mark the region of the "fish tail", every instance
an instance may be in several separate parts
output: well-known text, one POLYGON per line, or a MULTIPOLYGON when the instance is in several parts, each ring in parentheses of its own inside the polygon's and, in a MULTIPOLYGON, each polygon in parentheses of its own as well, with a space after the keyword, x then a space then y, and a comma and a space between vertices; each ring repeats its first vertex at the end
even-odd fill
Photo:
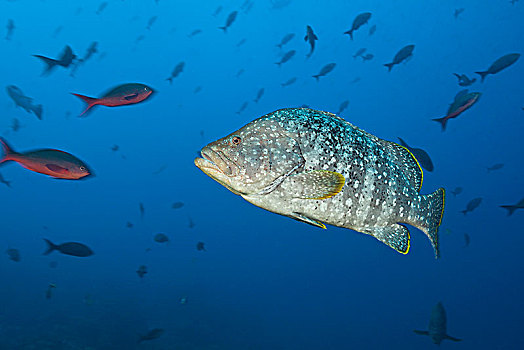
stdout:
POLYGON ((511 216, 516 209, 518 209, 518 207, 513 205, 503 205, 499 207, 506 209, 507 211, 508 209, 508 216, 511 216))
POLYGON ((481 79, 481 82, 483 82, 486 76, 489 74, 488 71, 484 71, 480 72, 475 72, 475 73, 480 75, 481 79))
POLYGON ((79 116, 83 116, 84 115, 94 106, 98 104, 98 100, 97 98, 93 98, 78 94, 74 93, 71 94, 75 96, 76 96, 83 100, 86 104, 87 102, 87 106, 85 109, 79 116))
POLYGON ((168 80, 170 84, 172 84, 173 78, 173 77, 166 78, 167 82, 168 80))
POLYGON ((226 34, 227 32, 227 26, 222 26, 224 27, 219 27, 217 28, 222 29, 226 34))
POLYGON ((430 240, 435 252, 435 257, 438 258, 440 254, 439 249, 438 229, 441 223, 443 217, 445 202, 445 191, 443 188, 439 188, 433 193, 426 195, 422 195, 418 216, 420 218, 414 225, 425 233, 430 240))
POLYGON ((314 77, 318 83, 320 75, 313 75, 312 77, 314 77))
POLYGON ((392 63, 388 63, 383 65, 387 67, 388 67, 388 71, 389 73, 394 65, 393 61, 392 63))
POLYGON ((6 140, 0 137, 0 144, 2 148, 2 150, 4 154, 0 159, 0 164, 5 162, 7 161, 14 160, 14 157, 17 153, 13 151, 6 141, 6 140))
POLYGON ((448 119, 447 117, 444 117, 440 118, 432 119, 432 120, 440 123, 442 128, 442 131, 445 131, 446 129, 446 127, 448 119))
POLYGON ((42 60, 46 65, 46 66, 42 74, 44 75, 45 74, 52 70, 55 66, 59 64, 59 61, 40 55, 33 55, 33 56, 42 60))
POLYGON ((280 68, 282 64, 281 62, 280 62, 275 62, 275 64, 279 66, 280 68))
POLYGON ((468 210, 467 209, 465 210, 459 211, 465 215, 467 214, 468 210))
POLYGON ((39 105, 33 106, 32 110, 39 120, 42 120, 42 117, 43 107, 40 103, 39 105))
POLYGON ((348 34, 349 35, 351 40, 353 40, 353 30, 352 29, 345 32, 344 33, 344 34, 348 34))
POLYGON ((47 255, 49 254, 58 248, 58 246, 53 243, 49 240, 44 238, 44 241, 48 244, 47 249, 43 254, 43 255, 47 255))

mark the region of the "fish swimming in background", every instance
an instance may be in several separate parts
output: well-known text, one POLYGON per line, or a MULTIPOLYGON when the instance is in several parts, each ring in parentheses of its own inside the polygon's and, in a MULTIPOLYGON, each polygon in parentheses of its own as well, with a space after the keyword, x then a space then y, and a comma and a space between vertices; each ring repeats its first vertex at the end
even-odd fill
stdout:
POLYGON ((148 273, 147 266, 145 265, 140 265, 136 272, 139 277, 141 278, 145 277, 143 276, 148 273))
POLYGON ((126 224, 126 228, 133 228, 134 225, 132 225, 134 224, 128 221, 126 224))
POLYGON ((8 19, 6 37, 5 35, 5 40, 11 40, 15 27, 14 22, 12 19, 8 19))
POLYGON ((465 74, 458 75, 460 74, 454 73, 453 73, 458 79, 458 85, 461 86, 468 86, 473 84, 478 79, 474 78, 472 79, 468 78, 465 74))
POLYGON ((13 161, 17 162, 24 167, 29 170, 56 178, 63 179, 76 180, 94 175, 86 164, 74 156, 66 152, 54 149, 43 149, 22 153, 14 152, 4 139, 0 138, 0 144, 3 150, 4 155, 0 160, 0 164, 9 161, 13 161))
POLYGON ((108 4, 108 3, 109 2, 105 1, 101 3, 100 4, 96 12, 97 15, 99 15, 104 11, 108 4))
POLYGON ((254 100, 255 103, 259 103, 258 102, 263 95, 264 95, 264 90, 265 92, 264 88, 260 88, 257 93, 257 95, 255 99, 254 100))
POLYGON ((287 62, 295 55, 296 51, 295 50, 291 50, 287 52, 282 56, 281 61, 274 63, 280 67, 282 64, 287 62))
POLYGON ((231 26, 236 19, 238 12, 239 11, 232 11, 228 16, 225 25, 221 27, 218 28, 221 29, 225 32, 223 33, 227 33, 227 29, 231 26))
POLYGON ((315 47, 315 41, 319 39, 318 38, 315 34, 311 26, 308 25, 306 29, 306 35, 304 38, 305 41, 309 43, 310 47, 310 51, 306 56, 308 59, 313 54, 315 47))
POLYGON ((441 124, 442 131, 446 131, 446 126, 449 119, 455 118, 471 107, 477 102, 481 95, 481 92, 473 92, 469 93, 468 89, 466 89, 461 91, 455 96, 454 100, 450 105, 447 112, 446 116, 441 118, 431 119, 441 124))
POLYGON ((154 241, 158 243, 165 243, 169 242, 169 240, 168 236, 162 233, 159 233, 154 236, 154 241))
POLYGON ((195 224, 191 217, 188 216, 188 228, 192 229, 193 228, 195 227, 195 224))
POLYGON ((237 78, 241 76, 245 71, 245 70, 241 68, 241 69, 238 70, 235 76, 237 78))
POLYGON ((384 66, 388 67, 388 71, 391 71, 393 66, 399 64, 404 61, 412 57, 413 55, 413 51, 415 47, 415 45, 407 45, 397 52, 393 59, 394 60, 390 63, 384 64, 384 66))
POLYGON ((202 86, 197 86, 193 91, 194 94, 196 94, 200 92, 201 90, 202 92, 202 86))
POLYGON ((78 257, 87 257, 93 255, 94 253, 89 247, 81 243, 75 242, 70 242, 64 243, 57 245, 53 243, 49 240, 44 238, 44 240, 47 244, 47 250, 42 255, 47 255, 56 250, 57 251, 63 254, 78 257))
POLYGON ((83 100, 87 105, 84 111, 78 116, 83 116, 95 106, 100 105, 109 107, 126 106, 124 105, 136 104, 142 102, 148 98, 154 93, 153 89, 143 84, 135 83, 129 83, 120 85, 108 91, 99 98, 94 98, 74 93, 71 94, 83 100))
POLYGON ((53 37, 51 38, 56 38, 61 32, 63 28, 63 27, 64 26, 60 25, 56 27, 51 36, 53 37))
POLYGON ((504 166, 504 164, 502 163, 499 163, 495 164, 489 167, 487 167, 487 172, 489 172, 502 169, 504 166))
POLYGON ((414 330, 415 333, 421 335, 426 335, 430 337, 433 343, 439 345, 445 339, 451 340, 457 342, 462 340, 457 338, 452 337, 447 334, 447 324, 446 313, 441 301, 433 307, 430 318, 428 329, 427 331, 414 330))
POLYGON ((75 75, 77 69, 83 64, 91 58, 94 54, 98 52, 98 42, 94 41, 89 46, 86 51, 85 56, 77 60, 76 61, 73 65, 70 75, 73 76, 75 75))
POLYGON ((45 296, 46 296, 46 299, 50 299, 52 296, 53 291, 56 287, 56 285, 52 283, 49 283, 48 288, 47 288, 45 296))
POLYGON ((247 100, 246 102, 245 102, 241 105, 239 109, 236 113, 236 114, 240 114, 247 108, 248 104, 247 100))
POLYGON ((506 209, 508 212, 508 216, 510 216, 518 209, 524 209, 524 198, 522 198, 518 203, 511 205, 502 205, 499 207, 506 209))
POLYGON ((471 212, 477 208, 481 203, 482 202, 482 198, 478 197, 471 200, 467 203, 466 209, 461 211, 465 216, 468 212, 471 212))
POLYGON ((270 1, 272 5, 272 9, 281 9, 288 6, 291 2, 291 0, 270 0, 270 1))
POLYGON ((54 59, 50 58, 40 55, 34 55, 32 56, 42 60, 46 65, 41 75, 48 75, 56 66, 60 66, 66 68, 70 66, 77 57, 73 52, 70 46, 66 45, 59 59, 54 59))
POLYGON ((182 61, 175 66, 172 72, 170 77, 166 78, 166 80, 167 80, 172 84, 173 79, 179 76, 183 71, 185 66, 185 62, 183 61, 182 61))
POLYGON ((190 38, 194 37, 195 36, 202 33, 202 30, 200 29, 197 29, 193 30, 190 34, 186 35, 190 38))
POLYGON ((213 14, 214 18, 215 17, 221 12, 223 8, 222 6, 218 6, 215 10, 213 14))
POLYGON ((183 207, 184 205, 184 203, 182 202, 174 202, 172 205, 172 209, 179 209, 183 207))
POLYGON ((496 74, 512 65, 519 59, 520 55, 521 54, 515 53, 511 53, 513 54, 508 54, 503 56, 495 61, 488 69, 489 70, 476 72, 475 73, 480 75, 481 77, 481 82, 483 82, 486 76, 490 74, 496 74))
POLYGON ((157 21, 158 17, 156 16, 152 16, 148 21, 148 23, 146 27, 147 30, 150 30, 153 24, 157 21))
POLYGON ((360 48, 353 56, 354 60, 355 59, 358 57, 362 57, 362 56, 367 49, 365 48, 360 48))
POLYGON ((7 186, 7 187, 11 187, 11 181, 7 181, 0 172, 0 183, 1 183, 7 186))
POLYGON ((372 25, 374 26, 371 26, 369 30, 369 34, 370 36, 374 34, 376 31, 376 25, 372 25))
POLYGON ((356 16, 352 24, 352 25, 351 29, 343 33, 349 35, 351 40, 353 40, 353 32, 358 29, 363 25, 367 23, 369 23, 368 22, 372 15, 370 12, 365 12, 356 16))
POLYGON ((373 59, 374 57, 374 55, 370 53, 367 54, 363 56, 362 55, 362 59, 365 63, 365 61, 369 61, 373 59))
POLYGON ((21 255, 18 249, 12 248, 10 248, 6 250, 6 254, 7 254, 9 259, 15 262, 20 262, 21 260, 21 255))
POLYGON ((15 132, 16 132, 22 127, 18 119, 17 118, 13 118, 12 121, 11 126, 10 126, 12 131, 15 132))
POLYGON ((468 247, 470 243, 470 236, 466 233, 465 235, 464 233, 464 237, 465 243, 464 248, 468 247))
POLYGON ((21 89, 14 85, 10 85, 6 87, 7 94, 13 101, 17 107, 20 107, 29 113, 33 112, 38 119, 42 120, 43 107, 40 103, 39 105, 33 103, 33 99, 24 95, 21 89))
POLYGON ((197 241, 196 247, 197 251, 206 251, 204 242, 199 241, 198 243, 197 241))
POLYGON ((145 213, 145 209, 143 203, 142 204, 140 201, 139 206, 140 217, 143 219, 145 213))
POLYGON ((454 14, 454 18, 457 19, 459 15, 463 13, 465 9, 463 8, 457 8, 456 10, 455 8, 454 14))
POLYGON ((337 113, 335 114, 339 115, 345 110, 346 110, 349 104, 349 102, 350 101, 346 100, 344 101, 340 104, 340 105, 337 113))
POLYGON ((297 78, 295 77, 293 77, 289 79, 283 83, 281 83, 282 88, 283 87, 286 87, 293 84, 297 81, 297 78))
POLYGON ((422 167, 423 168, 428 171, 431 172, 434 170, 434 166, 430 157, 427 152, 422 149, 418 148, 413 148, 408 145, 402 138, 398 137, 399 140, 401 145, 409 150, 417 160, 422 167))
POLYGON ((336 63, 329 63, 322 67, 319 73, 315 75, 311 76, 315 78, 318 83, 320 77, 325 76, 329 73, 336 67, 336 63))
POLYGON ((275 46, 279 47, 281 50, 283 46, 292 40, 295 36, 295 34, 293 33, 288 33, 281 39, 280 43, 275 46))
POLYGON ((247 40, 246 38, 242 38, 236 45, 236 47, 239 47, 245 44, 247 40))
POLYGON ((438 231, 444 210, 444 189, 440 188, 430 195, 419 195, 422 182, 422 170, 411 153, 395 143, 383 140, 360 129, 333 114, 305 108, 289 108, 279 110, 261 117, 229 135, 204 147, 201 152, 202 158, 195 159, 195 165, 217 182, 254 205, 275 213, 325 229, 327 224, 347 228, 370 235, 404 255, 410 250, 410 235, 405 223, 417 227, 427 235, 438 258, 439 252, 438 231))
POLYGON ((145 341, 150 341, 158 338, 164 333, 164 329, 156 328, 151 330, 146 334, 141 336, 140 337, 137 342, 139 344, 145 341))
POLYGON ((455 189, 450 192, 455 196, 456 196, 461 193, 462 193, 463 189, 462 187, 456 187, 455 189))

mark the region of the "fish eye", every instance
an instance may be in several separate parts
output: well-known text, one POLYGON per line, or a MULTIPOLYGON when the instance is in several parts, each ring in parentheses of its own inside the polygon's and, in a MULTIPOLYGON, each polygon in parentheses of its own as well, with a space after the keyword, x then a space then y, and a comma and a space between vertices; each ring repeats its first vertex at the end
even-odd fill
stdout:
POLYGON ((85 166, 80 166, 79 170, 80 168, 80 171, 85 172, 87 170, 85 166))
POLYGON ((241 142, 241 138, 238 136, 233 136, 231 140, 231 144, 235 146, 239 145, 241 142))

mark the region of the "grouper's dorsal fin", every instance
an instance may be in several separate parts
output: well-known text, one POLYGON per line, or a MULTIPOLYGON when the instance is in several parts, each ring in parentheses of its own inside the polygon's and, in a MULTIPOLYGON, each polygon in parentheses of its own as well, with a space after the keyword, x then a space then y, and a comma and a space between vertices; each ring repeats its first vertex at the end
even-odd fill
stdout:
POLYGON ((421 190, 423 179, 423 173, 422 169, 417 160, 411 152, 407 148, 393 142, 386 141, 390 149, 391 153, 392 159, 400 168, 408 178, 410 182, 417 191, 421 190))

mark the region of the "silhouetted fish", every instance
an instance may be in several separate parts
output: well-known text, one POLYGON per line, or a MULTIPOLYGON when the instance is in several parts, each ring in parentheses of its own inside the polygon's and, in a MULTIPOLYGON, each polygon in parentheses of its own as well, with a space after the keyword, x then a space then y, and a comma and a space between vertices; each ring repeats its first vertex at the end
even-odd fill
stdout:
POLYGON ((246 102, 245 102, 241 105, 239 109, 236 113, 236 114, 240 114, 241 113, 247 108, 248 104, 247 100, 246 102))
POLYGON ((11 130, 14 132, 16 132, 22 127, 18 119, 13 117, 11 125, 11 130))
POLYGON ((10 248, 6 250, 7 256, 8 254, 9 259, 15 262, 20 262, 21 260, 21 256, 19 250, 14 248, 10 248))
POLYGON ((326 75, 332 71, 336 66, 336 63, 329 63, 322 67, 319 73, 315 75, 311 76, 313 77, 318 81, 319 81, 319 77, 325 76, 326 75))
POLYGON ((153 24, 157 21, 158 17, 156 16, 152 16, 148 21, 148 23, 146 27, 147 30, 150 30, 153 24))
POLYGON ((458 79, 458 85, 463 86, 467 86, 472 85, 475 81, 476 83, 476 78, 471 79, 469 78, 464 74, 458 75, 460 74, 454 73, 453 73, 458 79))
POLYGON ((346 109, 347 109, 348 105, 349 105, 349 101, 347 100, 344 101, 340 104, 339 109, 336 114, 339 115, 346 109))
POLYGON ((456 95, 454 100, 451 104, 445 117, 433 119, 432 120, 441 123, 442 131, 446 131, 446 126, 449 119, 455 118, 475 104, 481 96, 481 92, 474 92, 470 93, 467 89, 461 91, 456 95))
POLYGON ((197 242, 196 249, 199 251, 206 251, 204 244, 204 242, 197 242))
POLYGON ((96 12, 97 15, 99 15, 104 11, 108 4, 108 3, 109 2, 105 1, 101 3, 100 4, 96 12))
POLYGON ((456 10, 455 8, 454 15, 455 19, 457 19, 460 14, 464 12, 465 9, 463 8, 457 8, 456 10))
POLYGON ((481 82, 483 82, 486 76, 490 74, 495 74, 514 64, 519 58, 521 54, 515 53, 511 53, 513 54, 508 54, 498 59, 489 67, 487 71, 485 71, 475 72, 475 73, 480 75, 481 77, 481 82))
POLYGON ((139 210, 141 218, 143 218, 145 213, 145 209, 143 203, 140 202, 139 205, 139 210))
POLYGON ((233 23, 236 19, 238 12, 239 11, 232 11, 228 16, 225 24, 223 27, 219 27, 219 29, 221 29, 225 32, 227 32, 227 30, 233 23))
POLYGON ((48 287, 45 294, 46 299, 50 299, 52 296, 52 292, 56 287, 56 285, 52 283, 49 283, 48 287))
POLYGON ((144 265, 140 265, 137 271, 136 270, 137 275, 141 278, 143 278, 145 274, 147 274, 148 270, 147 272, 147 266, 144 265))
POLYGON ((0 172, 0 183, 1 183, 7 186, 7 187, 11 187, 11 182, 6 180, 0 172))
POLYGON ((279 66, 280 66, 288 61, 295 55, 296 51, 295 50, 291 50, 287 52, 282 56, 282 57, 280 61, 275 63, 276 64, 279 66))
POLYGON ((5 38, 5 40, 11 40, 15 27, 14 22, 12 19, 8 19, 7 27, 6 25, 7 30, 5 38))
POLYGON ((86 257, 90 256, 94 254, 92 250, 87 246, 81 243, 75 242, 71 242, 63 243, 59 245, 56 245, 49 240, 44 238, 44 241, 47 243, 48 247, 46 251, 42 254, 47 255, 56 250, 63 254, 72 256, 81 257, 86 257))
POLYGON ((42 60, 46 65, 41 75, 47 75, 53 70, 55 66, 61 66, 65 68, 69 67, 73 62, 76 57, 72 50, 70 46, 66 46, 63 51, 59 59, 54 59, 50 58, 40 55, 32 55, 42 60))
POLYGON ((356 16, 352 24, 352 25, 351 29, 343 33, 349 35, 351 40, 353 40, 353 32, 368 22, 372 15, 370 12, 365 12, 356 16))
POLYGON ((38 119, 42 119, 43 108, 41 104, 33 104, 33 99, 24 95, 20 88, 13 85, 6 86, 6 90, 9 96, 13 101, 17 107, 23 108, 26 112, 30 113, 34 113, 38 119))
POLYGON ((171 74, 172 75, 165 80, 168 80, 171 84, 173 80, 173 79, 179 76, 183 71, 185 66, 185 62, 183 61, 182 61, 175 66, 171 74))
POLYGON ((184 203, 182 202, 174 202, 172 205, 172 209, 179 209, 183 207, 184 205, 184 203))
POLYGON ((430 172, 434 170, 434 166, 428 153, 422 149, 418 148, 413 148, 408 145, 404 140, 399 137, 398 138, 402 146, 407 148, 415 157, 421 166, 426 170, 430 172))
POLYGON ((516 209, 524 209, 524 198, 522 198, 518 203, 511 205, 501 205, 500 207, 505 209, 508 210, 508 216, 512 215, 516 209))
POLYGON ((370 53, 367 54, 363 56, 362 57, 363 61, 368 61, 373 59, 374 57, 374 55, 370 53))
POLYGON ((456 187, 455 189, 450 192, 455 196, 456 196, 461 193, 462 193, 463 189, 462 187, 456 187))
POLYGON ((304 38, 304 40, 310 44, 310 51, 307 55, 308 59, 313 54, 315 47, 315 41, 319 39, 318 38, 313 31, 312 27, 308 25, 306 29, 306 35, 304 38))
POLYGON ((293 33, 288 33, 281 39, 280 43, 276 45, 277 47, 281 48, 295 37, 295 34, 293 33))
POLYGON ((443 339, 448 339, 454 341, 462 341, 459 339, 452 337, 447 334, 447 322, 445 310, 441 302, 439 302, 433 307, 430 318, 428 329, 427 331, 414 330, 415 334, 426 335, 430 337, 434 344, 440 345, 443 339))
POLYGON ((467 203, 466 209, 461 211, 465 216, 468 212, 471 212, 477 208, 481 203, 482 202, 482 198, 478 197, 471 200, 467 203))
POLYGON ((295 77, 291 77, 293 78, 288 79, 286 82, 282 83, 281 84, 282 87, 286 87, 293 84, 297 81, 297 78, 295 77))
POLYGON ((464 234, 464 238, 465 242, 464 248, 469 246, 470 242, 470 236, 468 234, 464 234))
POLYGON ((487 172, 489 172, 502 169, 504 166, 504 164, 502 163, 499 163, 495 164, 489 167, 487 167, 487 172))
POLYGON ((164 330, 159 328, 157 328, 150 330, 147 334, 140 336, 140 337, 137 342, 139 344, 143 342, 144 341, 148 341, 156 339, 160 337, 164 332, 164 330))
POLYGON ((384 64, 384 66, 388 67, 388 71, 391 71, 392 67, 411 57, 412 57, 414 48, 415 48, 415 45, 407 45, 397 52, 392 62, 390 63, 384 64))
POLYGON ((376 27, 377 29, 376 25, 372 25, 374 26, 371 26, 369 30, 369 34, 370 36, 374 34, 376 31, 376 27))
POLYGON ((221 12, 223 8, 222 6, 218 6, 215 10, 213 14, 214 17, 215 15, 215 17, 221 12))
POLYGON ((354 59, 358 58, 356 57, 361 57, 363 54, 367 49, 365 48, 360 48, 353 56, 354 59))
POLYGON ((200 29, 196 29, 194 30, 189 34, 188 35, 189 38, 191 38, 197 35, 202 33, 202 30, 200 29))
POLYGON ((169 242, 169 240, 168 236, 162 233, 159 233, 154 236, 154 241, 160 243, 164 243, 169 242))
POLYGON ((264 88, 260 88, 257 93, 257 95, 255 99, 254 100, 255 103, 259 103, 258 102, 263 95, 264 95, 264 90, 265 92, 264 88))

